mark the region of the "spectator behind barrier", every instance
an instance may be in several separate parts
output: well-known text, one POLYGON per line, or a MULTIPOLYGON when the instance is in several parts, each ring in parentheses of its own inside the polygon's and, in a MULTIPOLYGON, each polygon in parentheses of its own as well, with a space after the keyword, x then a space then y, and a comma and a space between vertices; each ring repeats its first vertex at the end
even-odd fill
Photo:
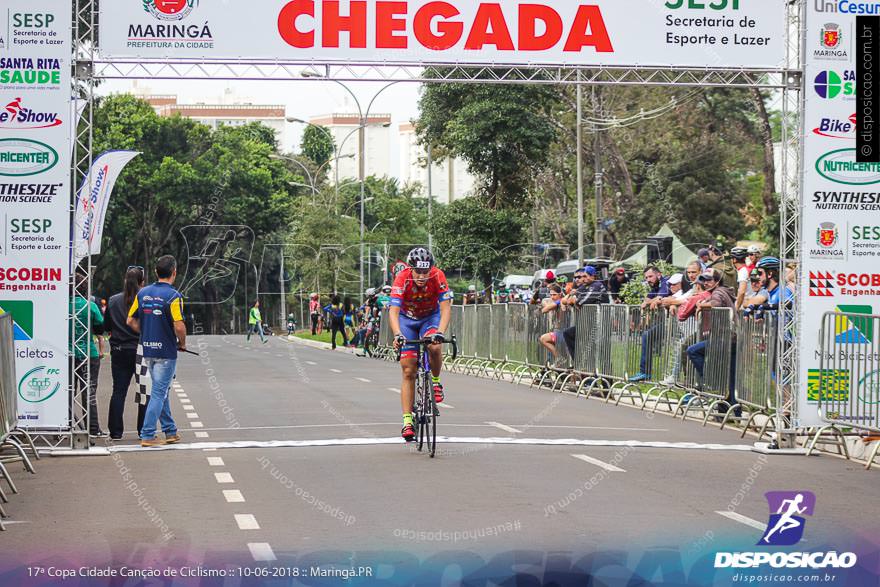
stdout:
POLYGON ((698 278, 703 270, 701 263, 697 260, 693 260, 687 265, 684 276, 685 278, 682 282, 682 289, 686 294, 697 285, 698 278))
POLYGON ((710 245, 708 248, 710 262, 708 264, 707 269, 714 269, 719 271, 722 279, 720 285, 731 288, 736 288, 737 280, 737 271, 731 259, 723 254, 721 245, 710 245))
POLYGON ((620 293, 624 285, 627 284, 630 280, 626 273, 626 269, 623 267, 617 267, 610 276, 608 282, 608 291, 609 291, 612 303, 621 303, 620 297, 620 293))
POLYGON ((710 253, 708 248, 700 248, 697 253, 697 260, 701 267, 700 274, 707 269, 710 261, 710 253))
MULTIPOLYGON (((554 313, 557 317, 564 308, 562 304, 563 293, 561 287, 557 284, 553 283, 548 288, 549 295, 541 304, 541 310, 543 314, 554 313)), ((542 335, 539 339, 542 345, 550 351, 555 357, 557 352, 556 345, 559 338, 562 334, 560 329, 555 329, 542 335)))
MULTIPOLYGON (((699 279, 703 288, 709 295, 706 299, 697 304, 698 309, 703 310, 714 308, 735 308, 736 300, 732 289, 721 285, 722 276, 718 270, 710 269, 703 273, 699 279)), ((706 348, 711 342, 712 333, 704 330, 704 340, 688 347, 686 353, 699 377, 698 390, 702 392, 703 384, 706 348)), ((727 401, 731 407, 736 403, 734 398, 736 362, 736 343, 731 336, 731 357, 728 381, 728 390, 727 401)), ((735 416, 740 417, 740 411, 738 407, 735 416)))
POLYGON ((665 297, 670 295, 667 279, 663 277, 662 273, 655 266, 648 266, 644 271, 645 282, 648 286, 649 290, 642 304, 643 309, 647 308, 653 299, 665 297))

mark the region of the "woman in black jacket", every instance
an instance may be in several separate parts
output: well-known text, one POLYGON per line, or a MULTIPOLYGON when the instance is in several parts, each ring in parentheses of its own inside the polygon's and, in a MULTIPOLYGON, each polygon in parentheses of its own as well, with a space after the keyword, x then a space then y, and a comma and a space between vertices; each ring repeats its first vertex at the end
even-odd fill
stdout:
MULTIPOLYGON (((129 386, 136 369, 136 355, 139 342, 139 334, 135 332, 126 324, 129 311, 139 291, 145 284, 144 268, 137 266, 128 267, 124 280, 123 291, 111 297, 109 301, 105 323, 110 334, 111 364, 113 387, 108 416, 110 436, 111 440, 120 440, 123 434, 123 412, 129 386)), ((146 406, 139 405, 137 427, 139 432, 143 424, 145 410, 146 406)))

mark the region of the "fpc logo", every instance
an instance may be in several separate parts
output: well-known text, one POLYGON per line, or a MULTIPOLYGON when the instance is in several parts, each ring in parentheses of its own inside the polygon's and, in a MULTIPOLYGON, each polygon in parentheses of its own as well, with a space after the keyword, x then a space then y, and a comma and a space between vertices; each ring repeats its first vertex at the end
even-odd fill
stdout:
POLYGON ((772 491, 765 494, 769 506, 770 514, 767 529, 757 545, 789 546, 796 544, 802 539, 805 525, 805 516, 813 516, 816 498, 812 492, 806 491, 772 491))
POLYGON ((182 20, 188 16, 198 3, 198 0, 142 0, 144 9, 156 18, 160 20, 182 20))

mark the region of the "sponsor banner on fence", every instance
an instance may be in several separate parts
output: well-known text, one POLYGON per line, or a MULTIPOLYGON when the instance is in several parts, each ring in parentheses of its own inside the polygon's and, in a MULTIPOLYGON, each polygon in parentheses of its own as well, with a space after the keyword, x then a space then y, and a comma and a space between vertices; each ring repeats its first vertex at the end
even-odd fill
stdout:
MULTIPOLYGON (((800 426, 819 425, 819 388, 833 390, 834 399, 849 398, 851 381, 848 372, 820 369, 819 334, 824 313, 830 311, 851 312, 854 307, 870 314, 872 308, 880 308, 880 185, 880 163, 860 161, 856 150, 861 110, 857 100, 860 90, 856 61, 859 50, 856 26, 859 2, 812 2, 807 2, 805 76, 803 212, 802 219, 802 285, 798 302, 801 306, 800 369, 797 399, 800 426)), ((867 334, 860 332, 857 336, 851 325, 840 324, 839 336, 854 345, 869 344, 867 334)))
POLYGON ((20 426, 61 428, 68 427, 68 349, 70 200, 71 72, 71 0, 30 0, 26 2, 14 2, 0 11, 0 179, 0 313, 11 313, 14 322, 18 415, 20 426))
MULTIPOLYGON (((103 57, 250 59, 387 64, 402 63, 517 64, 545 64, 779 69, 784 59, 785 0, 495 0, 396 1, 374 0, 264 0, 254 5, 240 5, 208 0, 117 0, 101 3, 100 49, 103 57)), ((839 55, 829 30, 829 54, 839 55)))

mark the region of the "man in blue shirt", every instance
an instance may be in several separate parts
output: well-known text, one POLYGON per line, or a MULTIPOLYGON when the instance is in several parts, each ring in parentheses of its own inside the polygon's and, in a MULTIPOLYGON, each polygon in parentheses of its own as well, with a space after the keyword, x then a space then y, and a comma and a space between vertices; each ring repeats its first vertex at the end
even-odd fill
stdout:
POLYGON ((186 329, 183 318, 182 296, 173 286, 177 273, 176 259, 169 255, 159 258, 156 266, 157 282, 140 290, 129 312, 127 325, 140 334, 140 341, 152 384, 152 389, 141 432, 141 446, 148 447, 177 443, 180 439, 175 422, 171 414, 168 392, 175 373, 178 349, 186 351, 186 329), (164 441, 157 438, 157 420, 166 436, 164 441))

